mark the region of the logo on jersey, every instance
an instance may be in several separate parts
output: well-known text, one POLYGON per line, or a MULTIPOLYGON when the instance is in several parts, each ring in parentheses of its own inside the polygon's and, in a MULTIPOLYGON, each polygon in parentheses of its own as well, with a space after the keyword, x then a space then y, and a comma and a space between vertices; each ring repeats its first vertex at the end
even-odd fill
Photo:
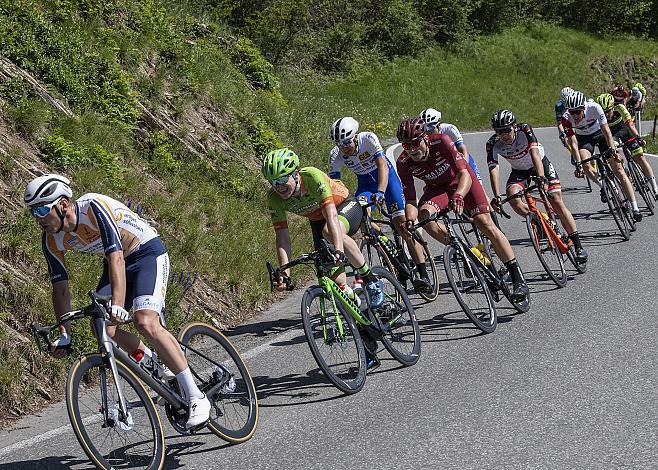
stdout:
POLYGON ((369 152, 365 152, 359 156, 359 158, 361 161, 370 159, 371 155, 370 156, 369 152))
POLYGON ((326 190, 327 186, 325 183, 319 183, 317 189, 317 190, 319 193, 323 193, 326 190))
POLYGON ((393 212, 394 212, 399 210, 399 206, 398 206, 397 202, 392 202, 390 206, 390 210, 393 212))

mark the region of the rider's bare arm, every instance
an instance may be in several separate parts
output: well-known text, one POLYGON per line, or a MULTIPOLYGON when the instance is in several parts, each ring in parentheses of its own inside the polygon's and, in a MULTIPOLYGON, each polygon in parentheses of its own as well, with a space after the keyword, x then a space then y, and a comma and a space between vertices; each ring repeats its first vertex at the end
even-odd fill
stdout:
MULTIPOLYGON (((280 228, 275 231, 275 241, 278 263, 279 261, 279 265, 283 265, 289 262, 291 254, 291 242, 290 237, 289 230, 286 226, 285 228, 280 228)), ((290 276, 290 268, 285 271, 286 275, 290 276)))
POLYGON ((337 213, 336 206, 333 204, 326 204, 322 209, 322 213, 325 220, 330 240, 337 250, 344 252, 343 243, 343 235, 337 213))
MULTIPOLYGON (((62 315, 70 311, 71 311, 71 296, 68 284, 68 280, 59 281, 52 284, 52 300, 55 313, 58 320, 60 319, 62 315)), ((64 333, 71 334, 71 323, 67 321, 64 325, 60 326, 60 333, 64 333)))
POLYGON ((456 191, 459 194, 463 197, 467 195, 470 190, 472 183, 472 179, 469 173, 468 169, 462 169, 457 173, 458 185, 456 191))
POLYGON ((496 164, 496 166, 490 166, 489 169, 490 182, 494 196, 495 197, 499 197, 500 195, 499 171, 499 168, 496 164))
POLYGON ((539 148, 535 146, 536 147, 530 147, 529 151, 532 159, 535 170, 538 176, 545 177, 544 173, 544 169, 541 156, 540 155, 539 148))
POLYGON ((378 172, 378 191, 383 193, 386 191, 388 182, 388 174, 389 172, 386 157, 380 157, 375 160, 377 166, 378 172))
POLYGON ((122 250, 117 250, 107 255, 108 269, 109 278, 112 292, 112 304, 124 307, 126 289, 126 285, 125 262, 122 250))

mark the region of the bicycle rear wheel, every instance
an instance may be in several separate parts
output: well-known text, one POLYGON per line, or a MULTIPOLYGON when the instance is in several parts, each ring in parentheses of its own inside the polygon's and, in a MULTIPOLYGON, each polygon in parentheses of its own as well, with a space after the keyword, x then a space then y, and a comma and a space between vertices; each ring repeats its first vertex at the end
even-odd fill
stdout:
POLYGON ((573 244, 569 244, 569 251, 566 253, 567 257, 578 273, 581 274, 585 273, 587 270, 587 263, 578 263, 576 260, 576 250, 573 244))
POLYGON ((351 394, 358 392, 363 388, 366 378, 366 364, 365 351, 362 339, 352 316, 345 312, 343 306, 337 301, 337 310, 334 310, 333 305, 326 293, 320 286, 312 286, 304 293, 301 311, 304 331, 311 351, 319 367, 333 384, 344 393, 351 394))
POLYGON ((454 245, 447 245, 444 250, 443 258, 446 274, 453 293, 463 310, 476 327, 485 333, 493 332, 497 324, 497 314, 494 301, 488 286, 478 266, 470 258, 466 257, 454 245))
POLYGON ((375 315, 379 317, 383 326, 382 342, 390 354, 400 363, 407 366, 415 364, 419 360, 421 347, 420 329, 415 314, 414 308, 406 292, 390 272, 380 267, 376 267, 371 270, 375 276, 384 282, 385 302, 374 311, 375 315))
POLYGON ((624 240, 630 240, 630 226, 628 225, 628 221, 624 214, 619 197, 617 188, 612 187, 611 183, 604 177, 601 182, 602 184, 602 188, 606 196, 607 204, 615 222, 624 240))
POLYGON ((67 382, 66 399, 69 418, 74 432, 85 453, 98 468, 105 469, 119 468, 142 469, 161 469, 164 461, 164 435, 160 419, 150 396, 140 381, 123 363, 116 361, 118 380, 128 408, 128 416, 122 419, 119 407, 119 400, 114 375, 99 352, 82 357, 72 365, 67 382), (106 423, 106 405, 108 422, 106 423))
POLYGON ((561 288, 565 286, 567 282, 567 276, 563 261, 562 255, 559 250, 555 241, 552 237, 552 234, 546 231, 537 214, 531 212, 526 215, 526 224, 529 236, 535 251, 541 263, 549 277, 557 286, 561 288))
POLYGON ((636 189, 641 196, 649 213, 654 216, 655 212, 655 200, 648 181, 638 164, 631 158, 628 159, 629 175, 636 189))
POLYGON ((252 437, 256 429, 259 415, 256 390, 249 372, 239 353, 227 338, 217 329, 207 324, 195 322, 185 325, 179 334, 179 340, 183 349, 191 371, 201 391, 205 393, 212 406, 208 428, 216 435, 227 442, 236 443, 244 442, 252 437))

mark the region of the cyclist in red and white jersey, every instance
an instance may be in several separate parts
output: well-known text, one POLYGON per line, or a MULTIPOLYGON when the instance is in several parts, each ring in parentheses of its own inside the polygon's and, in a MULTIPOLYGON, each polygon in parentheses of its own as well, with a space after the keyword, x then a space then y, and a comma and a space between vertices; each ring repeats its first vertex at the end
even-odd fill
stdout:
MULTIPOLYGON (((165 327, 161 315, 164 307, 169 269, 168 254, 157 232, 144 220, 119 201, 100 194, 88 193, 74 201, 68 178, 55 174, 49 174, 35 178, 29 183, 24 194, 24 202, 42 230, 42 249, 47 262, 52 286, 52 301, 57 319, 72 309, 68 270, 65 263, 65 252, 72 250, 103 256, 103 272, 96 290, 103 295, 111 295, 111 323, 107 329, 109 335, 137 361, 143 361, 146 355, 152 361, 152 352, 134 335, 117 327, 131 318, 127 310, 133 310, 133 323, 137 330, 154 345, 160 358, 177 379, 183 396, 189 403, 188 428, 196 428, 208 421, 211 405, 204 393, 198 389, 185 357, 177 341, 165 327)), ((69 321, 60 328, 60 337, 54 342, 50 353, 59 359, 71 350, 71 325, 69 321)))
MULTIPOLYGON (((499 157, 505 158, 513 167, 506 184, 506 191, 508 196, 517 193, 530 185, 530 176, 540 177, 539 185, 548 193, 549 202, 558 215, 565 230, 573 242, 576 252, 577 261, 583 264, 587 262, 587 253, 581 243, 574 218, 562 199, 560 180, 553 165, 545 154, 544 148, 538 141, 531 126, 525 123, 516 124, 516 118, 511 111, 505 109, 495 112, 491 119, 491 125, 495 133, 487 142, 486 147, 490 178, 495 202, 500 202, 499 170, 499 157)), ((510 203, 515 212, 524 217, 528 214, 529 210, 524 198, 513 198, 510 203)), ((493 203, 494 210, 497 204, 493 203)))
MULTIPOLYGON (((580 161, 591 157, 594 152, 594 147, 598 147, 602 154, 615 156, 607 160, 621 184, 622 188, 632 206, 634 221, 642 221, 642 215, 639 210, 632 185, 621 163, 622 158, 617 151, 617 143, 613 138, 604 112, 600 105, 593 101, 587 101, 583 93, 576 91, 569 96, 566 104, 567 110, 562 119, 572 146, 572 156, 577 163, 576 176, 581 178, 585 173, 589 179, 600 187, 601 184, 591 163, 581 165, 580 161)), ((606 202, 604 191, 601 188, 601 201, 606 202)))
MULTIPOLYGON (((491 207, 483 188, 463 156, 456 149, 450 137, 443 134, 435 134, 427 135, 425 122, 420 117, 404 119, 398 127, 397 136, 404 149, 397 161, 397 167, 403 186, 405 197, 405 228, 412 224, 416 219, 425 220, 431 215, 450 206, 458 216, 466 209, 480 231, 490 239, 499 258, 503 261, 511 275, 514 286, 514 297, 520 301, 528 296, 528 288, 509 241, 494 223, 490 215, 491 207), (423 194, 417 203, 414 177, 426 182, 423 194)), ((446 228, 438 222, 426 225, 427 232, 434 238, 445 245, 448 241, 446 228)), ((404 229, 403 235, 409 246, 411 255, 417 264, 422 260, 422 254, 419 246, 411 242, 412 236, 404 229)))

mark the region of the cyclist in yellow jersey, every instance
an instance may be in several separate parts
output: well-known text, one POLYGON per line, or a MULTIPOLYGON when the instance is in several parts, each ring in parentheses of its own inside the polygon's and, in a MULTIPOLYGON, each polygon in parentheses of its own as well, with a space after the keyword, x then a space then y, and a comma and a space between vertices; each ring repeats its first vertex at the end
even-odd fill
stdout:
POLYGON ((620 103, 614 104, 614 97, 610 94, 601 94, 596 98, 596 102, 601 106, 605 113, 610 129, 614 138, 621 140, 628 150, 632 157, 638 164, 641 168, 645 176, 650 182, 654 196, 658 193, 658 186, 652 169, 644 155, 644 147, 646 143, 639 134, 631 115, 625 105, 620 103))
MULTIPOLYGON (((357 273, 365 280, 371 308, 376 308, 384 302, 383 282, 375 277, 369 268, 357 244, 351 237, 359 228, 362 217, 362 208, 354 198, 350 198, 348 190, 341 181, 330 179, 327 174, 314 167, 300 168, 299 157, 287 147, 269 152, 263 160, 262 173, 272 186, 267 195, 267 203, 274 227, 277 256, 280 265, 286 264, 291 259, 291 243, 286 213, 291 212, 309 219, 311 227, 315 248, 319 249, 323 238, 332 243, 337 251, 335 261, 337 265, 342 265, 347 257, 357 273)), ((346 275, 343 267, 334 272, 333 277, 339 286, 347 295, 359 304, 359 300, 346 284, 346 275)), ((376 343, 364 336, 369 369, 380 364, 375 355, 376 343)), ((276 286, 277 290, 284 290, 290 286, 290 269, 283 273, 276 286)))

